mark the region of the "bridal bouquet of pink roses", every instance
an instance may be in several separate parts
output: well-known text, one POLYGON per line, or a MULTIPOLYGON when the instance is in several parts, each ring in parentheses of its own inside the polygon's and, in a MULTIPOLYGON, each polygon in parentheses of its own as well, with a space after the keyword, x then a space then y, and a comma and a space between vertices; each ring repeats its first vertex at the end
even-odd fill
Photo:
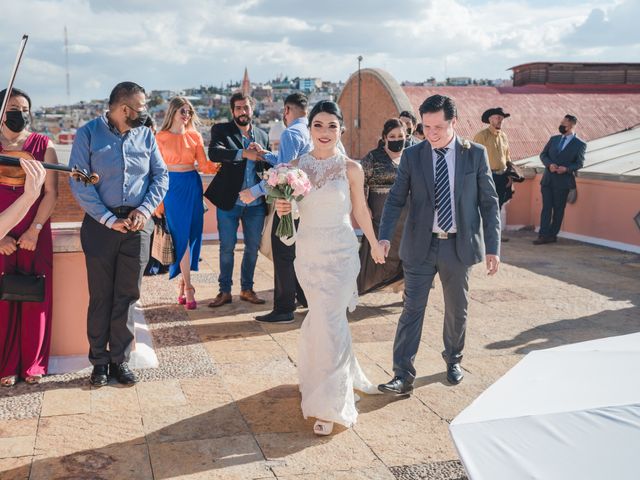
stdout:
MULTIPOLYGON (((289 201, 299 201, 311 191, 311 184, 309 179, 305 172, 298 168, 287 164, 280 164, 263 173, 263 177, 266 181, 266 188, 267 192, 266 199, 267 203, 271 203, 280 198, 289 201)), ((286 239, 294 236, 294 228, 293 215, 290 213, 280 218, 280 222, 276 230, 276 234, 284 243, 286 239)))

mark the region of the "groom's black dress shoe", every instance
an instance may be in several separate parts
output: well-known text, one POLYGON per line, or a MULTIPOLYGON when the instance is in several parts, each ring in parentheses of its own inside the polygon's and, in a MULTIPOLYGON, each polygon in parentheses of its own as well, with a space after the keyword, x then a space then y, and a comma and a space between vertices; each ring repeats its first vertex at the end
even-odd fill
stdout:
POLYGON ((413 383, 399 376, 395 376, 389 383, 383 384, 378 385, 378 390, 384 393, 389 393, 397 395, 408 395, 412 393, 413 389, 413 383))
POLYGON ((103 386, 107 385, 108 381, 108 365, 95 365, 93 368, 92 373, 90 377, 90 384, 94 386, 103 386))
POLYGON ((270 323, 290 323, 294 322, 294 313, 278 313, 273 311, 267 314, 256 316, 255 320, 259 322, 270 323))
POLYGON ((114 378, 120 383, 126 385, 132 385, 138 382, 138 379, 134 372, 131 370, 126 362, 117 364, 112 362, 109 366, 109 375, 114 378))
POLYGON ((459 362, 457 363, 447 363, 447 381, 451 384, 455 385, 459 384, 462 380, 464 376, 462 369, 459 362))

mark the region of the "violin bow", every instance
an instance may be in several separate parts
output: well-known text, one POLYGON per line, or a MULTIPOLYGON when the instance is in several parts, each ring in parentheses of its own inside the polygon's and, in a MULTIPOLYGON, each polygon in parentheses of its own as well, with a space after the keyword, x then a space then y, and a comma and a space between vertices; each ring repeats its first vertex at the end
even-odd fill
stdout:
MULTIPOLYGON (((21 62, 28 39, 28 34, 23 34, 18 50, 13 68, 11 72, 5 96, 0 107, 0 123, 4 117, 8 102, 11 96, 12 91, 17 72, 21 62)), ((74 166, 73 168, 62 165, 47 164, 42 162, 45 168, 69 173, 78 181, 82 181, 85 185, 98 183, 99 179, 98 175, 94 173, 89 173, 74 166)), ((2 163, 6 165, 15 165, 20 166, 19 160, 5 156, 2 159, 2 163)))
POLYGON ((21 41, 17 54, 15 62, 10 76, 8 85, 6 90, 6 94, 3 100, 2 105, 0 108, 0 122, 4 117, 4 116, 9 99, 11 96, 13 86, 17 72, 19 66, 28 40, 28 35, 24 34, 21 41))

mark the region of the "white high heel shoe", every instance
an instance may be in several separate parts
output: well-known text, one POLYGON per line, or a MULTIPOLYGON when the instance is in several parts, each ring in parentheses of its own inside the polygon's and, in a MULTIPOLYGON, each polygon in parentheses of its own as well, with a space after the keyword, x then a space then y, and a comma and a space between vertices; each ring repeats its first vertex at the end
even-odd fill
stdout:
POLYGON ((316 435, 323 436, 327 436, 331 434, 333 429, 333 422, 329 422, 321 420, 317 420, 314 425, 313 430, 316 435))

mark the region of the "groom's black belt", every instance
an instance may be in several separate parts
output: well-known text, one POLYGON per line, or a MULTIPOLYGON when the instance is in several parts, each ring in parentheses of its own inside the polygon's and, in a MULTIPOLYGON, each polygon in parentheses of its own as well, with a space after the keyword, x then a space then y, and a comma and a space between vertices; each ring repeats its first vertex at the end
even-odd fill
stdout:
POLYGON ((444 239, 451 239, 456 237, 456 233, 436 232, 432 232, 432 236, 433 238, 444 239))

